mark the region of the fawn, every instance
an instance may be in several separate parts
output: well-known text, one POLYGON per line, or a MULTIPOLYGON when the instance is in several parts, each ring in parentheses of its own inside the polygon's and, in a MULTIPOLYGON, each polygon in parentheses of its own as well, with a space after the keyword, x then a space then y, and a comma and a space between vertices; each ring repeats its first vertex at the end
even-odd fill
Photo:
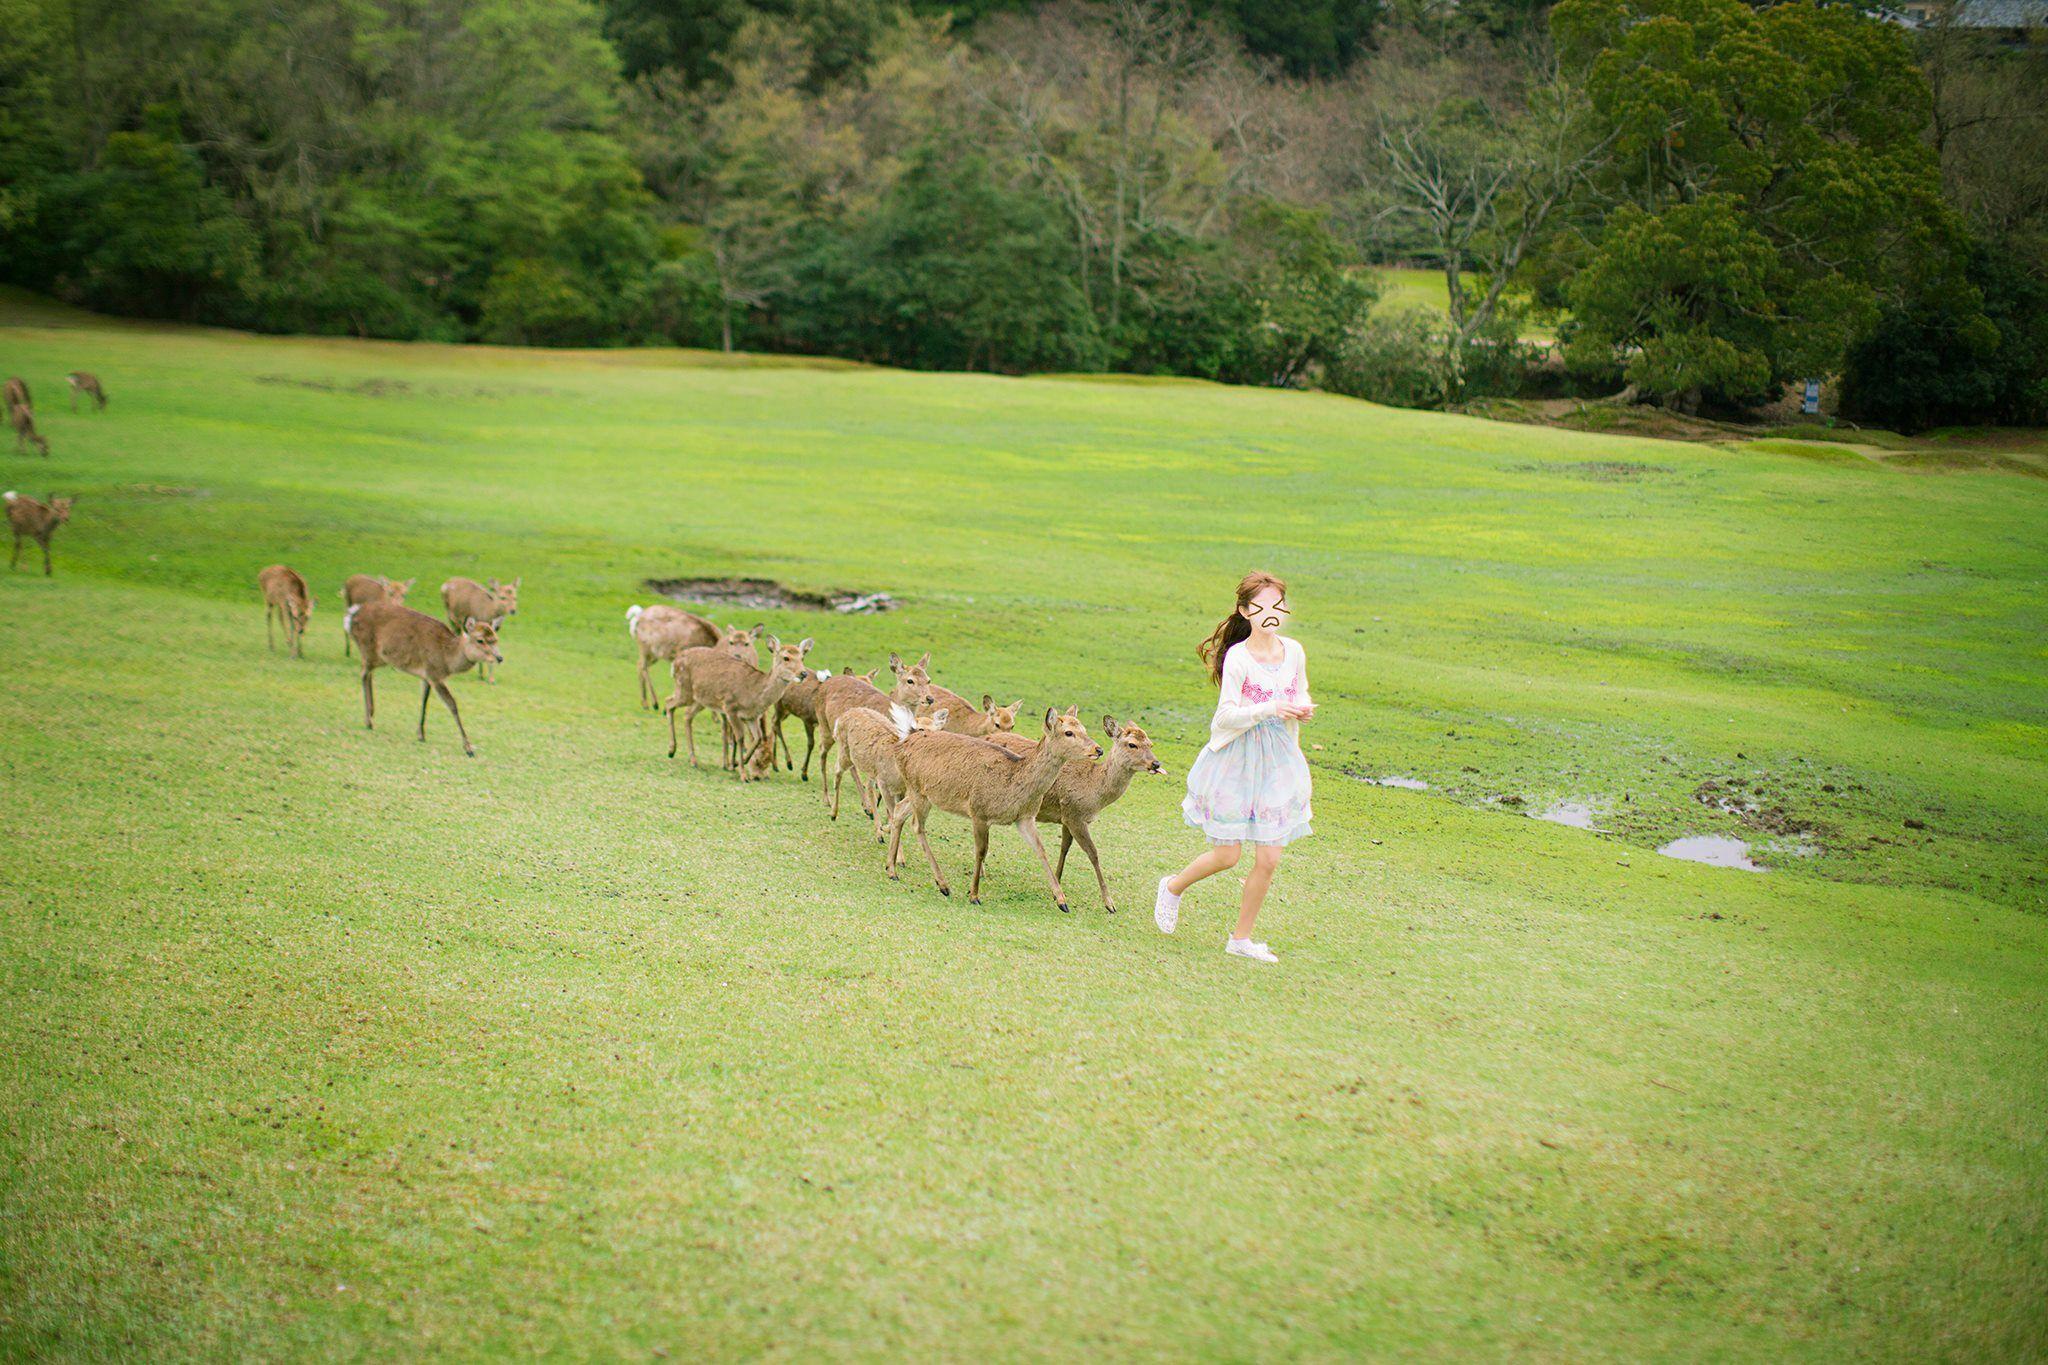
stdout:
POLYGON ((13 534, 13 556, 10 562, 10 570, 17 568, 23 536, 33 538, 42 548, 46 577, 52 575, 50 538, 56 528, 69 521, 74 501, 71 497, 52 497, 47 505, 33 498, 9 490, 4 496, 6 512, 13 534))
MULTIPOLYGON (((829 808, 832 800, 822 787, 822 776, 832 771, 832 751, 837 741, 833 732, 841 717, 853 710, 869 710, 886 715, 891 704, 899 704, 915 711, 929 708, 930 686, 912 683, 904 676, 911 670, 899 668, 897 683, 890 693, 884 693, 874 686, 877 669, 862 675, 842 675, 826 681, 820 688, 815 709, 818 715, 821 797, 829 808)), ((892 667, 901 662, 892 655, 892 667)))
POLYGON ((969 902, 977 904, 991 825, 1013 823, 1038 856, 1056 903, 1064 913, 1069 907, 1035 827, 1038 805, 1065 765, 1103 754, 1071 707, 1064 713, 1045 711, 1045 738, 1019 753, 988 740, 951 733, 922 734, 905 741, 898 757, 906 793, 893 812, 885 871, 895 879, 904 822, 911 821, 942 895, 951 892, 926 835, 924 821, 933 806, 969 819, 975 838, 975 864, 969 902))
POLYGON ((495 629, 490 623, 467 617, 457 630, 432 617, 388 600, 348 607, 345 620, 360 653, 366 729, 374 729, 373 672, 386 664, 423 680, 418 739, 425 742, 424 726, 429 699, 437 692, 454 718, 466 756, 475 757, 475 750, 468 738, 454 697, 446 685, 446 679, 471 667, 500 661, 495 629))
MULTIPOLYGON (((472 617, 490 623, 495 633, 507 618, 517 613, 517 598, 522 575, 506 585, 493 577, 487 587, 467 578, 455 577, 443 583, 441 594, 448 623, 453 630, 463 630, 463 622, 472 617)), ((487 682, 495 682, 494 667, 503 658, 500 654, 491 664, 479 667, 480 676, 487 682)))
POLYGON ((695 662, 690 670, 691 695, 682 722, 692 766, 696 764, 693 723, 697 711, 708 708, 718 711, 724 719, 731 766, 744 781, 760 774, 749 763, 768 740, 761 722, 788 686, 807 675, 802 661, 814 643, 809 637, 794 645, 784 645, 772 634, 766 638, 771 667, 765 673, 747 661, 717 654, 695 662))
MULTIPOLYGON (((416 578, 399 581, 375 575, 353 574, 346 579, 341 591, 345 607, 364 605, 373 601, 388 601, 402 605, 407 594, 416 582, 416 578)), ((351 654, 352 637, 344 619, 344 656, 351 654)))
POLYGON ((35 446, 44 457, 49 457, 50 451, 48 442, 36 429, 31 409, 26 404, 9 407, 8 419, 17 437, 17 451, 23 451, 31 445, 35 446))
MULTIPOLYGON (((1163 774, 1167 771, 1154 753, 1147 733, 1137 725, 1119 725, 1112 715, 1103 716, 1104 732, 1112 741, 1106 763, 1072 763, 1063 768, 1038 805, 1037 818, 1039 823, 1060 825, 1062 829, 1061 849, 1053 877, 1062 880, 1069 849, 1078 842, 1094 868, 1106 911, 1113 914, 1116 909, 1089 826, 1102 810, 1123 796, 1135 772, 1163 774)), ((1010 732, 991 735, 992 741, 1022 755, 1030 746, 1030 742, 1010 732)))
MULTIPOLYGON (((691 705, 694 696, 693 681, 695 667, 713 658, 724 658, 743 662, 749 667, 756 667, 756 639, 765 632, 765 627, 757 624, 754 628, 733 627, 722 630, 715 645, 689 647, 678 652, 671 661, 673 690, 663 706, 670 721, 671 741, 668 757, 674 758, 679 743, 675 715, 677 710, 691 705)), ((729 750, 731 735, 724 737, 729 750)))
POLYGON ((75 371, 67 374, 66 379, 70 388, 71 410, 76 413, 79 395, 83 393, 96 403, 96 410, 104 411, 108 401, 101 382, 92 372, 75 371))
POLYGON ((943 731, 948 716, 944 707, 916 717, 905 707, 892 704, 888 716, 866 709, 849 710, 840 717, 835 726, 840 761, 831 779, 831 819, 838 818, 840 785, 849 769, 855 773, 857 794, 872 822, 877 843, 886 843, 884 821, 902 796, 902 779, 898 756, 899 745, 913 733, 943 731), (879 792, 879 799, 870 800, 869 787, 879 792))
POLYGON ((650 606, 629 606, 626 616, 629 633, 637 644, 641 706, 659 709, 660 699, 649 673, 650 662, 659 659, 673 660, 682 649, 716 645, 721 638, 718 627, 706 618, 677 607, 658 604, 650 606))
POLYGON ((284 564, 273 564, 259 571, 258 583, 266 605, 266 635, 268 647, 275 650, 274 623, 283 622, 288 650, 293 658, 302 658, 301 641, 313 604, 312 596, 302 575, 284 564))

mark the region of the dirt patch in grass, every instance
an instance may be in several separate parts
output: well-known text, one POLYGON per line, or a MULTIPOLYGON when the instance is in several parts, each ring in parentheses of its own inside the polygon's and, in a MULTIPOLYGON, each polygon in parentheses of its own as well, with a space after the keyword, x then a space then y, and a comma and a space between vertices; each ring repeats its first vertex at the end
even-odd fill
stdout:
POLYGON ((317 391, 346 393, 374 397, 400 396, 414 391, 412 384, 404 380, 376 377, 351 383, 283 375, 270 374, 254 376, 257 383, 305 388, 317 391))
POLYGON ((648 579, 645 586, 658 594, 685 603, 763 609, 865 613, 889 611, 900 605, 889 593, 848 590, 811 591, 795 589, 765 578, 702 578, 648 579))
POLYGON ((1558 464, 1531 463, 1516 466, 1516 471, 1557 474, 1588 481, 1609 483, 1638 481, 1645 478, 1672 472, 1669 466, 1635 462, 1606 460, 1558 464))

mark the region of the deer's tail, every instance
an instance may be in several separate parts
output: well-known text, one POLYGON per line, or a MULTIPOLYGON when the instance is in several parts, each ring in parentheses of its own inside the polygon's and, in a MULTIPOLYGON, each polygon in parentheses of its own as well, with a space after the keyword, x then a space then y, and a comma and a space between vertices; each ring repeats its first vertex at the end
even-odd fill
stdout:
POLYGON ((9 490, 4 493, 4 502, 11 504, 19 500, 19 495, 17 491, 9 490))
POLYGON ((644 612, 645 608, 639 605, 630 605, 626 613, 626 618, 629 634, 634 634, 636 631, 637 621, 644 612))

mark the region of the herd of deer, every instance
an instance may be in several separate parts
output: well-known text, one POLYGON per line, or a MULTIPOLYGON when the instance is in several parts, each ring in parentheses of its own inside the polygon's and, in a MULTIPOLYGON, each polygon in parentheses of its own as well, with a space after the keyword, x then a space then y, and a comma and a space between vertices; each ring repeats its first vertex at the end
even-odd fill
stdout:
POLYGON ((760 628, 721 628, 707 618, 672 606, 629 607, 626 624, 637 646, 641 706, 659 705, 670 717, 670 758, 677 750, 676 714, 680 710, 690 761, 696 763, 694 718, 705 709, 722 717, 724 765, 742 781, 765 777, 777 767, 799 768, 783 730, 787 718, 797 718, 807 737, 801 776, 808 781, 814 748, 818 751, 821 797, 836 821, 844 777, 850 772, 877 841, 885 845, 884 873, 896 879, 905 824, 913 829, 942 895, 952 890, 925 834, 932 809, 962 816, 974 831, 975 862, 968 900, 978 905, 990 829, 1012 824, 1036 853, 1057 906, 1069 909, 1061 884, 1069 851, 1077 843, 1092 863, 1106 911, 1116 908, 1090 828, 1100 812, 1122 796, 1137 773, 1165 773, 1144 729, 1103 716, 1107 755, 1072 708, 1044 712, 1044 735, 1036 742, 1014 732, 1022 699, 1003 707, 985 692, 980 708, 931 680, 929 652, 913 663, 890 655, 891 689, 876 686, 879 671, 836 675, 806 667, 813 640, 785 643, 760 628), (648 666, 669 660, 674 684, 666 702, 658 701, 648 666), (1059 825, 1062 835, 1057 865, 1048 857, 1036 826, 1059 825), (756 655, 761 645, 769 652, 765 669, 756 655))
MULTIPOLYGON (((74 499, 54 496, 46 502, 9 490, 3 497, 13 540, 10 569, 18 568, 23 539, 33 539, 41 548, 46 576, 53 574, 49 542, 57 527, 69 520, 74 499)), ((0 403, 4 403, 7 419, 16 436, 16 453, 24 453, 32 447, 47 459, 50 454, 49 443, 36 427, 31 393, 25 380, 11 375, 0 386, 0 403)), ((100 380, 91 372, 75 371, 65 376, 70 389, 72 410, 76 412, 81 393, 96 403, 96 410, 105 410, 107 398, 100 380)))

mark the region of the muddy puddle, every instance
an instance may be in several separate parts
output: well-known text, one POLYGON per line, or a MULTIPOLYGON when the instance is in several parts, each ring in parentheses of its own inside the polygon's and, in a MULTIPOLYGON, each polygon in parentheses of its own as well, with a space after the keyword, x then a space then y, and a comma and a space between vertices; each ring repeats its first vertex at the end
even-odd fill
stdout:
POLYGON ((1559 802, 1540 812, 1531 812, 1531 818, 1579 829, 1590 830, 1597 829, 1595 813, 1590 805, 1582 802, 1559 802))
POLYGON ((1673 840, 1659 847, 1656 852, 1665 856, 1714 866, 1761 872, 1767 869, 1749 858, 1750 845, 1744 840, 1722 835, 1693 835, 1673 840))
POLYGON ((648 589, 683 603, 759 609, 868 613, 892 611, 900 604, 889 593, 848 590, 809 591, 793 589, 772 580, 756 578, 678 578, 645 581, 648 589))

